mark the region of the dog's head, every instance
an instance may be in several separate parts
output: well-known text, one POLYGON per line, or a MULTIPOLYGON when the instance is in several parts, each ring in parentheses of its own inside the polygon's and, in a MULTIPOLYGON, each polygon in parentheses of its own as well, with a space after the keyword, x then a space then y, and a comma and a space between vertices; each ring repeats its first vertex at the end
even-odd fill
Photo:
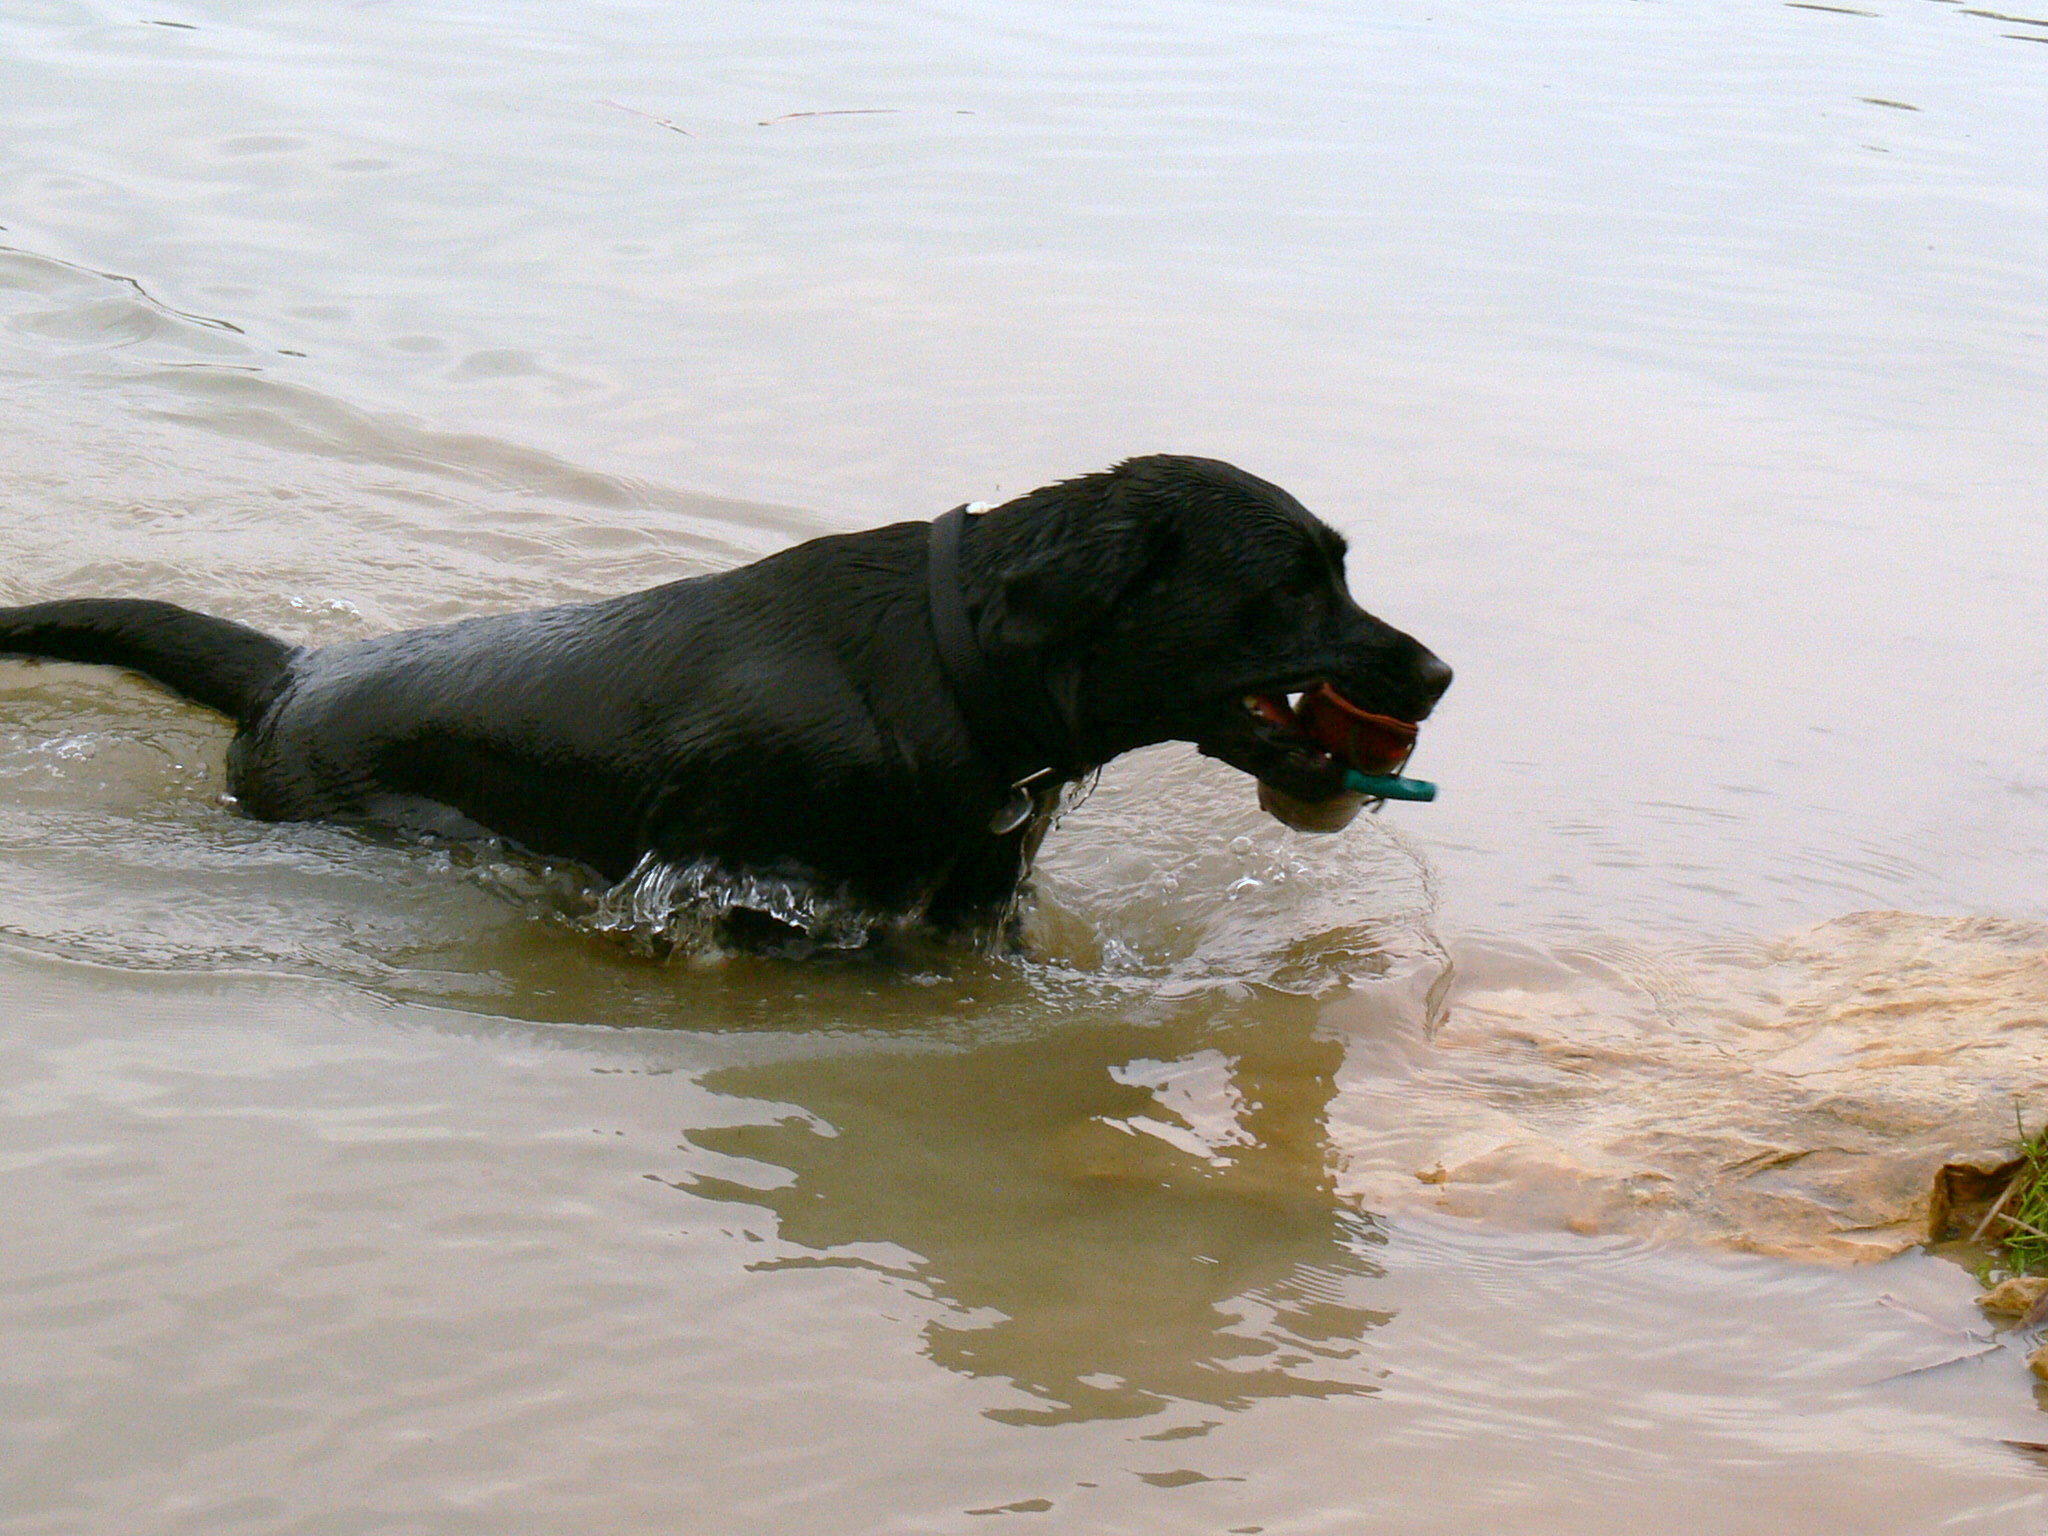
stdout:
POLYGON ((1047 487, 988 514, 1009 524, 992 617, 998 646, 1037 652, 1087 754, 1098 761, 1159 740, 1182 739, 1260 780, 1262 804, 1291 824, 1322 831, 1343 824, 1359 802, 1343 790, 1344 766, 1295 723, 1291 700, 1317 683, 1326 683, 1362 710, 1407 721, 1424 719, 1451 682, 1451 669, 1420 643, 1359 608, 1345 585, 1345 541, 1285 491, 1221 461, 1162 455, 1130 460, 1108 471, 1047 487))

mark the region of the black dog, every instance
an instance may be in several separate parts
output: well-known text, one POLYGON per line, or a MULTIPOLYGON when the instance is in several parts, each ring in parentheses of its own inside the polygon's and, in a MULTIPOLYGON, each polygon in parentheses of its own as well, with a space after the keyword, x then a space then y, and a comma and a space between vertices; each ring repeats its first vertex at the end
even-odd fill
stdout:
POLYGON ((1335 807, 1327 822, 1349 820, 1340 765, 1286 720, 1285 696, 1324 680, 1364 709, 1413 721, 1425 716, 1450 682, 1451 670, 1415 640, 1364 613, 1347 594, 1342 539, 1279 488, 1219 461, 1156 455, 1041 489, 991 510, 816 539, 746 567, 600 602, 483 618, 310 651, 161 601, 77 599, 0 610, 0 653, 129 666, 238 723, 228 762, 232 793, 257 818, 364 821, 459 835, 494 833, 617 879, 650 862, 771 876, 946 929, 986 929, 1009 913, 1063 785, 1134 747, 1180 738, 1260 779, 1275 806, 1335 807))

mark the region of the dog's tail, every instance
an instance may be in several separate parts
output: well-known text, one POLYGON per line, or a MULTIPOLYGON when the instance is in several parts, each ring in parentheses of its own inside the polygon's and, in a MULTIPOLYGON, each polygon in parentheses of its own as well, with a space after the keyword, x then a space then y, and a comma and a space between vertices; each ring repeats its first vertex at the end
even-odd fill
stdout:
POLYGON ((160 601, 133 599, 73 599, 0 609, 0 654, 116 665, 142 673, 188 699, 228 715, 239 724, 249 723, 296 653, 296 648, 246 626, 160 601))

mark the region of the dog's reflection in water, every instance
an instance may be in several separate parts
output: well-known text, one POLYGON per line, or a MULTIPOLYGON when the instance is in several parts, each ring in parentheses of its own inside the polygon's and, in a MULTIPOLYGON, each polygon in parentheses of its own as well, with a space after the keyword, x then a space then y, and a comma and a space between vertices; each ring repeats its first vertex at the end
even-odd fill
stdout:
POLYGON ((1378 1232, 1334 1198, 1325 1118, 1344 1047, 1318 1031, 1314 1001, 1269 995, 1252 1000, 1189 999, 1162 1021, 1071 1024, 961 1049, 914 1047, 721 1070, 704 1081, 719 1092, 799 1106, 819 1118, 694 1132, 696 1145, 787 1169, 793 1180, 769 1190, 702 1176, 684 1185, 697 1194, 771 1209, 787 1252, 759 1267, 857 1262, 900 1271, 947 1308, 924 1331, 929 1357, 954 1371, 1006 1380, 1038 1401, 993 1409, 996 1419, 1043 1424, 1154 1413, 1175 1400, 1232 1409, 1272 1396, 1360 1394, 1374 1390, 1361 1339, 1388 1315, 1371 1307, 1378 1232), (879 1244, 903 1251, 900 1262, 876 1257, 879 1244))

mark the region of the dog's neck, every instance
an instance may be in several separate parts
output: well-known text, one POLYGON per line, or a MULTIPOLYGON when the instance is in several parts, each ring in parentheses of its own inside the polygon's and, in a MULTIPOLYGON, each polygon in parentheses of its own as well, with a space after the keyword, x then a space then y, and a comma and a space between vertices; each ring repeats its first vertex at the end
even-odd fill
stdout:
POLYGON ((1036 676, 1025 680, 1001 677, 981 643, 966 604, 962 545, 975 509, 963 505, 932 522, 928 550, 928 598, 933 639, 943 674, 977 751, 1010 787, 1009 801, 991 822, 991 830, 1006 833, 1022 825, 1040 792, 1049 792, 1093 766, 1085 761, 1072 724, 1036 676))

